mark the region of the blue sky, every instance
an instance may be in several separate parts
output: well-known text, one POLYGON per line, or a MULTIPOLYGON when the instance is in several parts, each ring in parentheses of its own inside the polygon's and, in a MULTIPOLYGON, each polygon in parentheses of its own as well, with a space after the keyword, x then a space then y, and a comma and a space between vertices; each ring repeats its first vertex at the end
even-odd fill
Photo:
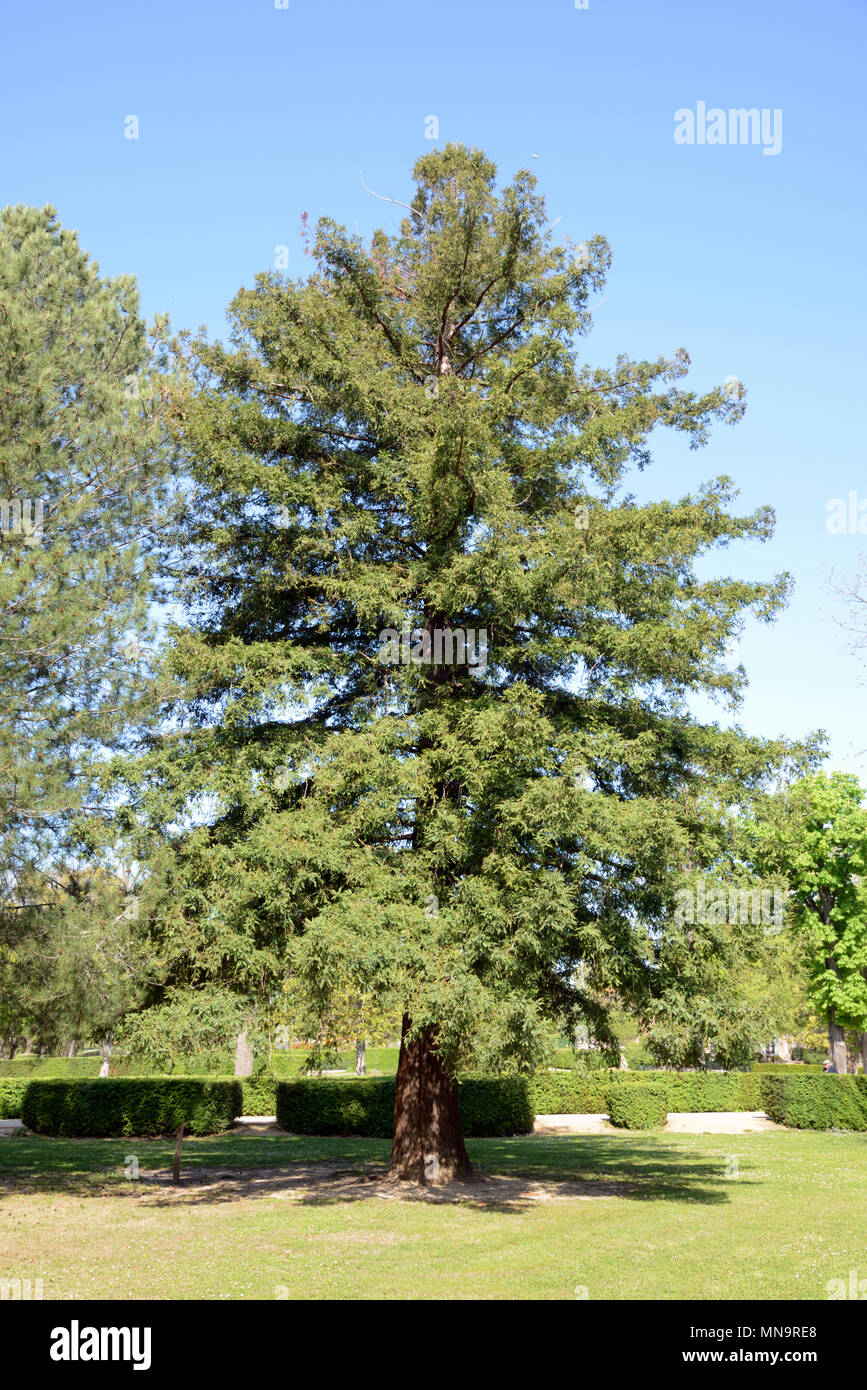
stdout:
POLYGON ((332 216, 363 233, 397 224, 400 211, 365 193, 359 174, 378 192, 406 199, 415 157, 452 139, 483 147, 506 177, 531 166, 562 231, 578 241, 604 233, 614 254, 607 290, 582 351, 592 363, 609 364, 618 352, 654 357, 686 347, 693 361, 690 383, 702 390, 734 374, 748 387, 747 418, 733 430, 720 427, 702 452, 659 436, 655 465, 635 485, 637 496, 677 496, 720 472, 735 478, 744 510, 769 502, 778 512, 777 537, 765 547, 739 546, 714 558, 714 570, 759 577, 789 568, 797 581, 793 602, 774 627, 749 625, 738 651, 752 682, 738 719, 751 733, 798 736, 821 726, 830 734, 831 765, 867 776, 866 653, 847 652, 844 605, 829 586, 829 575, 853 576, 867 536, 828 534, 828 501, 867 493, 862 427, 865 372, 865 197, 867 0, 734 0, 717 5, 671 0, 538 0, 447 0, 413 5, 404 0, 290 0, 285 10, 268 0, 149 0, 148 5, 43 2, 8 6, 4 18, 6 65, 0 96, 0 202, 53 203, 106 273, 135 273, 146 313, 169 312, 174 328, 205 326, 220 335, 231 296, 288 245, 290 275, 309 270, 298 232, 301 213, 332 216), (781 111, 780 153, 767 155, 760 144, 676 144, 674 112, 710 108, 781 111), (138 117, 139 139, 125 139, 128 116, 138 117), (439 119, 439 140, 426 139, 430 115, 439 119))

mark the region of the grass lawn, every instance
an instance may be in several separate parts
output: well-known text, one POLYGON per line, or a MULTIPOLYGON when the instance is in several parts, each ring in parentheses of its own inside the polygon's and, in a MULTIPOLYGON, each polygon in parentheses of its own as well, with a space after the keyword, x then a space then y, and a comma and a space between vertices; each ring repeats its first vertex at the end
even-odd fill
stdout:
MULTIPOLYGON (((630 1194, 574 1197, 504 1204, 315 1195, 289 1201, 271 1184, 255 1195, 190 1185, 177 1191, 124 1178, 124 1162, 135 1154, 143 1170, 170 1166, 173 1145, 165 1141, 0 1139, 0 1278, 42 1278, 44 1298, 108 1298, 274 1299, 279 1288, 291 1298, 479 1298, 574 1299, 582 1286, 590 1299, 826 1299, 829 1279, 867 1278, 867 1135, 792 1131, 734 1136, 665 1134, 544 1137, 468 1141, 471 1158, 488 1174, 519 1175, 528 1179, 630 1184, 630 1194)), ((304 1163, 369 1170, 386 1162, 389 1144, 379 1140, 232 1135, 184 1141, 184 1167, 260 1169, 304 1163)))

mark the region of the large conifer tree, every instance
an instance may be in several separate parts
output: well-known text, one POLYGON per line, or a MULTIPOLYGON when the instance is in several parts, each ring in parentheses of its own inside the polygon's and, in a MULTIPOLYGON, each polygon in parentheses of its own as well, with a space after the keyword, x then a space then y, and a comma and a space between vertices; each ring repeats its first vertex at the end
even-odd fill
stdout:
POLYGON ((497 192, 494 167, 481 152, 451 145, 416 162, 417 191, 396 235, 377 232, 369 246, 325 218, 317 227, 314 274, 300 282, 265 273, 233 301, 231 345, 188 344, 189 389, 175 406, 193 485, 175 562, 191 625, 177 631, 168 664, 179 686, 171 735, 153 749, 143 783, 153 816, 164 823, 204 793, 204 821, 179 847, 180 880, 158 924, 170 976, 183 985, 272 994, 290 963, 324 1015, 332 992, 354 982, 403 1011, 392 1164, 395 1175, 423 1180, 469 1176, 455 1077, 464 1067, 532 1066, 551 1023, 589 1021, 596 1039, 609 1037, 605 1001, 618 996, 645 1016, 679 969, 702 945, 701 925, 686 934, 671 923, 678 874, 719 856, 725 808, 757 788, 786 750, 692 719, 685 703, 690 691, 737 699, 744 673, 727 669, 727 644, 748 613, 767 621, 785 599, 786 579, 770 584, 698 576, 696 563, 712 546, 771 535, 772 513, 731 514, 732 483, 723 477, 678 500, 639 505, 622 490, 629 468, 648 465, 650 433, 664 425, 702 446, 713 419, 734 423, 744 410, 742 392, 680 390, 688 356, 590 368, 578 352, 611 256, 600 236, 577 249, 556 243, 529 172, 497 192), (472 666, 453 647, 457 632, 471 633, 472 666))

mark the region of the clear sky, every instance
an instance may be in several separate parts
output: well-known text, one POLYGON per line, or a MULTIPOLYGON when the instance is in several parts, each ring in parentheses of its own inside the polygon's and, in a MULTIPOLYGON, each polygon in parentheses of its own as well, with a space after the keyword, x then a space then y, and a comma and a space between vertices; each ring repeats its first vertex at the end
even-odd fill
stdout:
POLYGON ((734 476, 744 510, 768 502, 777 510, 777 537, 765 547, 739 546, 715 557, 714 569, 759 577, 789 568, 797 581, 793 603, 774 627, 750 625, 738 650, 752 681, 738 720, 754 734, 799 736, 820 726, 830 734, 831 765, 867 776, 866 655, 846 651, 845 606, 829 585, 829 574, 854 575, 867 535, 827 533, 829 500, 867 497, 865 458, 865 199, 867 0, 589 0, 584 9, 571 0, 287 0, 149 0, 145 5, 106 0, 9 0, 3 18, 4 74, 0 92, 0 203, 53 203, 106 273, 135 273, 147 315, 168 311, 173 325, 223 333, 225 307, 238 288, 275 263, 275 247, 289 247, 289 274, 306 274, 299 217, 328 214, 367 235, 377 224, 393 229, 401 211, 365 193, 360 176, 377 192, 406 200, 415 157, 451 139, 484 148, 505 178, 530 166, 562 230, 578 242, 598 232, 609 238, 615 260, 584 351, 591 363, 609 364, 618 352, 653 357, 685 346, 692 356, 691 384, 702 390, 735 375, 748 387, 747 418, 735 429, 720 427, 702 452, 659 436, 655 466, 637 481, 637 496, 677 496, 720 472, 734 476), (713 109, 755 108, 768 114, 758 143, 721 142, 713 109), (678 143, 674 136, 685 110, 696 114, 695 144, 678 143), (705 103, 707 140, 698 144, 699 103, 705 103))

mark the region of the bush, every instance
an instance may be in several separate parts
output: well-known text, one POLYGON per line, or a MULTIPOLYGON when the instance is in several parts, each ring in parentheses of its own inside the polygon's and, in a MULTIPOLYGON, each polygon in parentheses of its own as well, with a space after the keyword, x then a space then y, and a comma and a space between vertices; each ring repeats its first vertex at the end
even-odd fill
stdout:
MULTIPOLYGON (((282 1128, 298 1134, 343 1135, 390 1138, 393 1126, 395 1082, 392 1077, 352 1079, 328 1078, 304 1078, 289 1082, 278 1082, 276 1090, 276 1114, 278 1123, 282 1128)), ((498 1136, 532 1132, 534 1118, 525 1078, 516 1077, 488 1078, 467 1077, 459 1083, 464 1132, 466 1136, 498 1136)))
POLYGON ((761 1106, 760 1076, 746 1072, 678 1072, 650 1071, 634 1073, 617 1070, 602 1072, 562 1074, 547 1072, 535 1074, 530 1083, 530 1098, 536 1114, 589 1113, 605 1113, 608 1109, 608 1098, 613 1087, 624 1085, 646 1085, 663 1084, 668 1095, 670 1112, 695 1112, 755 1110, 761 1106))
POLYGON ((241 1087, 236 1081, 201 1078, 141 1077, 135 1078, 68 1081, 60 1080, 32 1081, 27 1086, 20 1116, 28 1129, 40 1134, 69 1137, 155 1136, 174 1132, 184 1122, 191 1133, 201 1135, 217 1133, 231 1127, 236 1116, 241 1113, 242 1097, 241 1087))
POLYGON ((792 1075, 823 1074, 823 1068, 821 1064, 808 1064, 796 1062, 790 1063, 775 1063, 753 1062, 751 1066, 752 1071, 765 1074, 792 1075))
POLYGON ((101 1064, 99 1056, 75 1057, 45 1057, 29 1054, 22 1054, 11 1059, 0 1059, 0 1076, 12 1078, 34 1077, 43 1078, 97 1078, 101 1064))
POLYGON ((274 1115, 276 1111, 276 1095, 277 1079, 270 1071, 263 1067, 255 1070, 250 1078, 238 1078, 242 1094, 242 1114, 247 1115, 274 1115))
POLYGON ((764 1109, 772 1120, 793 1128, 823 1130, 834 1128, 861 1131, 867 1130, 867 1080, 864 1076, 800 1075, 790 1076, 767 1075, 761 1078, 764 1109))
POLYGON ((633 1130, 642 1130, 660 1128, 664 1125, 669 1109, 667 1090, 664 1085, 631 1083, 614 1086, 610 1089, 607 1109, 612 1123, 618 1127, 633 1130))
POLYGON ((14 1079, 0 1078, 0 1119, 11 1118, 17 1118, 21 1117, 24 1096, 29 1084, 26 1079, 14 1079))

